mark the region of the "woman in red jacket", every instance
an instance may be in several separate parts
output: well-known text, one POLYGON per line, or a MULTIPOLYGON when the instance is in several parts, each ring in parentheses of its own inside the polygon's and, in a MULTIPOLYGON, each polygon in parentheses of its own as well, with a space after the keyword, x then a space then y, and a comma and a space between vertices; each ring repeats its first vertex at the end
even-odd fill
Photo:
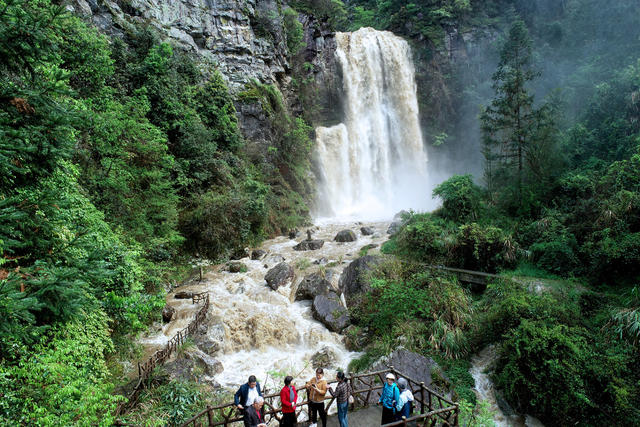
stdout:
POLYGON ((285 386, 281 389, 280 396, 283 415, 280 426, 291 427, 297 425, 297 420, 295 411, 297 399, 297 392, 293 384, 291 384, 293 377, 287 376, 284 381, 285 386))

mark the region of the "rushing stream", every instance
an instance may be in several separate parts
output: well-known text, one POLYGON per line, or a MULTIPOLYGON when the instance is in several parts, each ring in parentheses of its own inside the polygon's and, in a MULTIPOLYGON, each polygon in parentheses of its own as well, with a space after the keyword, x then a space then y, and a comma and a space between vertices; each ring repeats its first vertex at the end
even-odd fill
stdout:
POLYGON ((473 357, 470 372, 475 382, 475 391, 479 401, 482 400, 489 402, 491 412, 494 414, 494 420, 496 427, 545 427, 542 423, 534 417, 515 414, 505 414, 498 404, 494 387, 486 371, 491 367, 497 356, 496 351, 494 346, 489 346, 473 357))
MULTIPOLYGON (((331 366, 346 368, 350 360, 358 354, 346 351, 341 335, 331 332, 322 324, 312 318, 311 301, 294 301, 294 292, 297 284, 306 275, 322 270, 330 277, 333 286, 337 288, 339 275, 352 259, 357 258, 361 247, 371 243, 381 245, 387 238, 386 230, 388 223, 365 224, 377 232, 372 236, 362 236, 359 230, 363 225, 351 224, 328 224, 313 228, 313 238, 326 240, 324 246, 317 251, 294 251, 293 246, 307 236, 301 236, 294 240, 282 236, 265 242, 260 248, 268 253, 262 260, 240 259, 249 269, 244 273, 231 273, 226 270, 226 264, 215 266, 206 272, 203 282, 181 287, 167 297, 167 302, 177 310, 173 319, 156 334, 141 340, 148 355, 162 346, 179 330, 185 327, 191 320, 197 308, 190 301, 172 298, 176 291, 209 292, 211 296, 211 306, 207 318, 208 338, 212 341, 219 343, 220 351, 214 357, 221 362, 224 370, 214 378, 223 386, 235 387, 245 381, 250 374, 255 374, 262 383, 276 372, 296 376, 298 381, 313 376, 313 369, 310 362, 311 357, 321 350, 328 350, 336 360, 331 366), (292 283, 275 291, 267 286, 264 277, 268 270, 280 262, 282 258, 296 270, 296 277, 292 283), (347 228, 353 230, 359 236, 355 242, 343 243, 334 242, 333 238, 339 231, 347 228), (315 264, 316 260, 324 265, 315 264)), ((334 372, 328 371, 329 378, 334 372)))

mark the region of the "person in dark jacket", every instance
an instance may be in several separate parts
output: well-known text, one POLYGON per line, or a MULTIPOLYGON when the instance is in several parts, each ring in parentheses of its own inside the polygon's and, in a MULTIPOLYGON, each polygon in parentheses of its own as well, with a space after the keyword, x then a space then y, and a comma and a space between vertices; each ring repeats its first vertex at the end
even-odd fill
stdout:
POLYGON ((284 381, 285 386, 281 389, 280 396, 283 416, 280 425, 286 427, 292 427, 298 424, 295 411, 297 399, 298 397, 297 392, 293 384, 291 384, 293 377, 287 376, 284 381))
POLYGON ((248 382, 242 385, 235 394, 234 399, 234 403, 238 409, 242 410, 246 407, 250 407, 258 396, 262 396, 260 385, 257 381, 255 376, 251 375, 248 380, 248 382))
POLYGON ((254 400, 252 405, 245 408, 244 413, 244 419, 243 419, 245 427, 267 427, 264 417, 262 413, 262 407, 264 403, 263 397, 259 396, 254 400))

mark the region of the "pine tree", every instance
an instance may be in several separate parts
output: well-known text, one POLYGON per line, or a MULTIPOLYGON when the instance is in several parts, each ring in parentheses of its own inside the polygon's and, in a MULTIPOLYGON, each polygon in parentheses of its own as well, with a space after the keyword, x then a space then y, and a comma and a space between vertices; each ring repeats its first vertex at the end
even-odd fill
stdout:
POLYGON ((523 21, 518 20, 511 26, 507 39, 501 49, 498 68, 492 78, 496 96, 480 117, 483 134, 484 153, 487 164, 486 174, 489 187, 493 190, 496 184, 512 182, 515 177, 518 203, 521 201, 526 154, 532 139, 541 126, 543 108, 534 109, 534 98, 527 88, 527 84, 535 78, 536 74, 532 67, 532 47, 528 31, 523 21), (513 169, 517 170, 514 178, 513 169))

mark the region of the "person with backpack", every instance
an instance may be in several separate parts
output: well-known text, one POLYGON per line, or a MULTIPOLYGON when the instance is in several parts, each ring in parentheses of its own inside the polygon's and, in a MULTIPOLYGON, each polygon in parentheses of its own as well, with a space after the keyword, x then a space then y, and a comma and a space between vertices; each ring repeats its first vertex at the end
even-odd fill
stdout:
POLYGON ((401 420, 404 416, 407 420, 411 416, 414 397, 411 391, 405 378, 399 378, 397 382, 400 394, 396 406, 396 420, 401 420))
POLYGON ((386 373, 386 382, 379 400, 377 404, 382 404, 383 407, 381 423, 382 425, 394 422, 395 418, 396 405, 399 400, 399 391, 398 387, 395 383, 395 375, 392 373, 386 373))

